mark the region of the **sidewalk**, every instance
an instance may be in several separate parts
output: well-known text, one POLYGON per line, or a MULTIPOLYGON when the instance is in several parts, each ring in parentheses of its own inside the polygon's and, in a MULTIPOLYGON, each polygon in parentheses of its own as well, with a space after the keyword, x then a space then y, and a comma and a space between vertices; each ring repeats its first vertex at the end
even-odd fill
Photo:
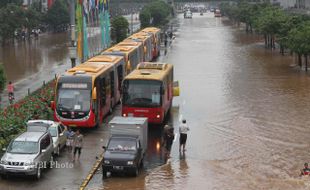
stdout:
MULTIPOLYGON (((14 98, 15 98, 14 102, 16 102, 22 99, 28 95, 28 91, 31 93, 42 87, 42 86, 44 82, 46 83, 51 80, 55 78, 55 75, 59 75, 64 73, 66 69, 70 68, 71 66, 70 60, 68 60, 66 64, 60 65, 54 65, 53 67, 49 68, 42 68, 42 70, 37 73, 33 75, 23 79, 15 83, 13 83, 14 87, 14 98)), ((6 89, 5 87, 5 89, 1 95, 1 100, 0 107, 3 108, 9 105, 8 97, 8 93, 6 89)))

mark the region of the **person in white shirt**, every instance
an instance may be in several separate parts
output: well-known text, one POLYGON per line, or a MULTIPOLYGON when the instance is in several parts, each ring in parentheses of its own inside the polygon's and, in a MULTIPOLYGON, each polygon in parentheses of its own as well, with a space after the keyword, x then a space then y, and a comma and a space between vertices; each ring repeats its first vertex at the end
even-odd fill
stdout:
POLYGON ((179 128, 180 137, 179 140, 179 150, 181 153, 181 148, 183 148, 183 152, 187 149, 185 149, 187 138, 187 132, 189 131, 189 127, 187 126, 186 121, 187 120, 183 119, 181 124, 179 128))

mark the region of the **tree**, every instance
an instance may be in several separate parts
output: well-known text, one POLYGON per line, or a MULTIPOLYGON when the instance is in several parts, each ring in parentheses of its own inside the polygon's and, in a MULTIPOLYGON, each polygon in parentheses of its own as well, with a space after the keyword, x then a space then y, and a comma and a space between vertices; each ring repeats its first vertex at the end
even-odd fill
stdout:
POLYGON ((127 37, 127 33, 129 25, 129 24, 126 18, 122 16, 118 16, 113 19, 111 23, 111 31, 112 39, 115 39, 117 44, 119 42, 120 42, 126 38, 127 37))
POLYGON ((150 26, 151 14, 149 10, 150 9, 142 9, 142 11, 141 11, 139 16, 141 25, 142 29, 143 28, 150 26))
POLYGON ((0 8, 6 7, 8 4, 13 4, 19 6, 21 6, 23 2, 23 0, 0 0, 0 8))
POLYGON ((144 27, 150 26, 150 25, 154 26, 158 26, 166 24, 168 21, 168 19, 167 19, 171 12, 171 6, 165 2, 161 0, 155 0, 157 1, 153 1, 149 4, 144 7, 143 8, 140 13, 141 26, 144 27))
POLYGON ((20 18, 24 18, 24 11, 18 6, 13 4, 9 4, 5 7, 2 7, 0 10, 0 35, 2 39, 3 43, 8 39, 12 38, 14 36, 14 32, 22 26, 23 21, 24 20, 20 18))
POLYGON ((0 92, 2 92, 5 86, 6 82, 6 78, 3 65, 1 63, 0 65, 0 92))
POLYGON ((293 52, 297 53, 298 57, 298 61, 300 66, 301 66, 301 56, 304 55, 306 63, 306 72, 307 70, 308 56, 310 53, 310 21, 306 21, 308 22, 305 22, 298 27, 291 30, 288 35, 288 46, 293 52))
POLYGON ((70 21, 70 18, 67 3, 66 5, 65 0, 57 0, 53 5, 48 11, 46 17, 46 23, 52 27, 54 31, 62 31, 66 29, 70 21))

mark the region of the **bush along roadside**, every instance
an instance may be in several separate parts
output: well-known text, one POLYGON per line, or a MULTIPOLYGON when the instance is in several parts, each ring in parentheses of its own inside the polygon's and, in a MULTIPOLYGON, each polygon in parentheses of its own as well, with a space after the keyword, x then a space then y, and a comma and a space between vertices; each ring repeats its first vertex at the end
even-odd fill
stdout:
POLYGON ((54 94, 55 80, 52 80, 41 88, 31 94, 23 99, 7 107, 0 111, 0 153, 4 147, 5 149, 9 142, 17 135, 25 131, 25 124, 29 119, 33 118, 35 112, 37 113, 36 116, 40 119, 47 119, 52 120, 53 116, 53 112, 50 108, 50 103, 54 98, 54 94))

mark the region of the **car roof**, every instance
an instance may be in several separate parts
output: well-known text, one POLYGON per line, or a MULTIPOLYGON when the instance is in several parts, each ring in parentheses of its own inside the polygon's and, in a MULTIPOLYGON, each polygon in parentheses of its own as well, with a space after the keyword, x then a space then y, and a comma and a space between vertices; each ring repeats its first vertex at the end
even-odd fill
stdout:
POLYGON ((47 133, 45 132, 25 132, 23 133, 16 138, 15 139, 14 141, 23 141, 38 142, 39 139, 47 133))
POLYGON ((60 123, 49 120, 30 120, 26 123, 29 124, 33 124, 37 125, 41 124, 46 125, 46 124, 50 126, 48 127, 54 127, 58 126, 58 124, 60 123))

